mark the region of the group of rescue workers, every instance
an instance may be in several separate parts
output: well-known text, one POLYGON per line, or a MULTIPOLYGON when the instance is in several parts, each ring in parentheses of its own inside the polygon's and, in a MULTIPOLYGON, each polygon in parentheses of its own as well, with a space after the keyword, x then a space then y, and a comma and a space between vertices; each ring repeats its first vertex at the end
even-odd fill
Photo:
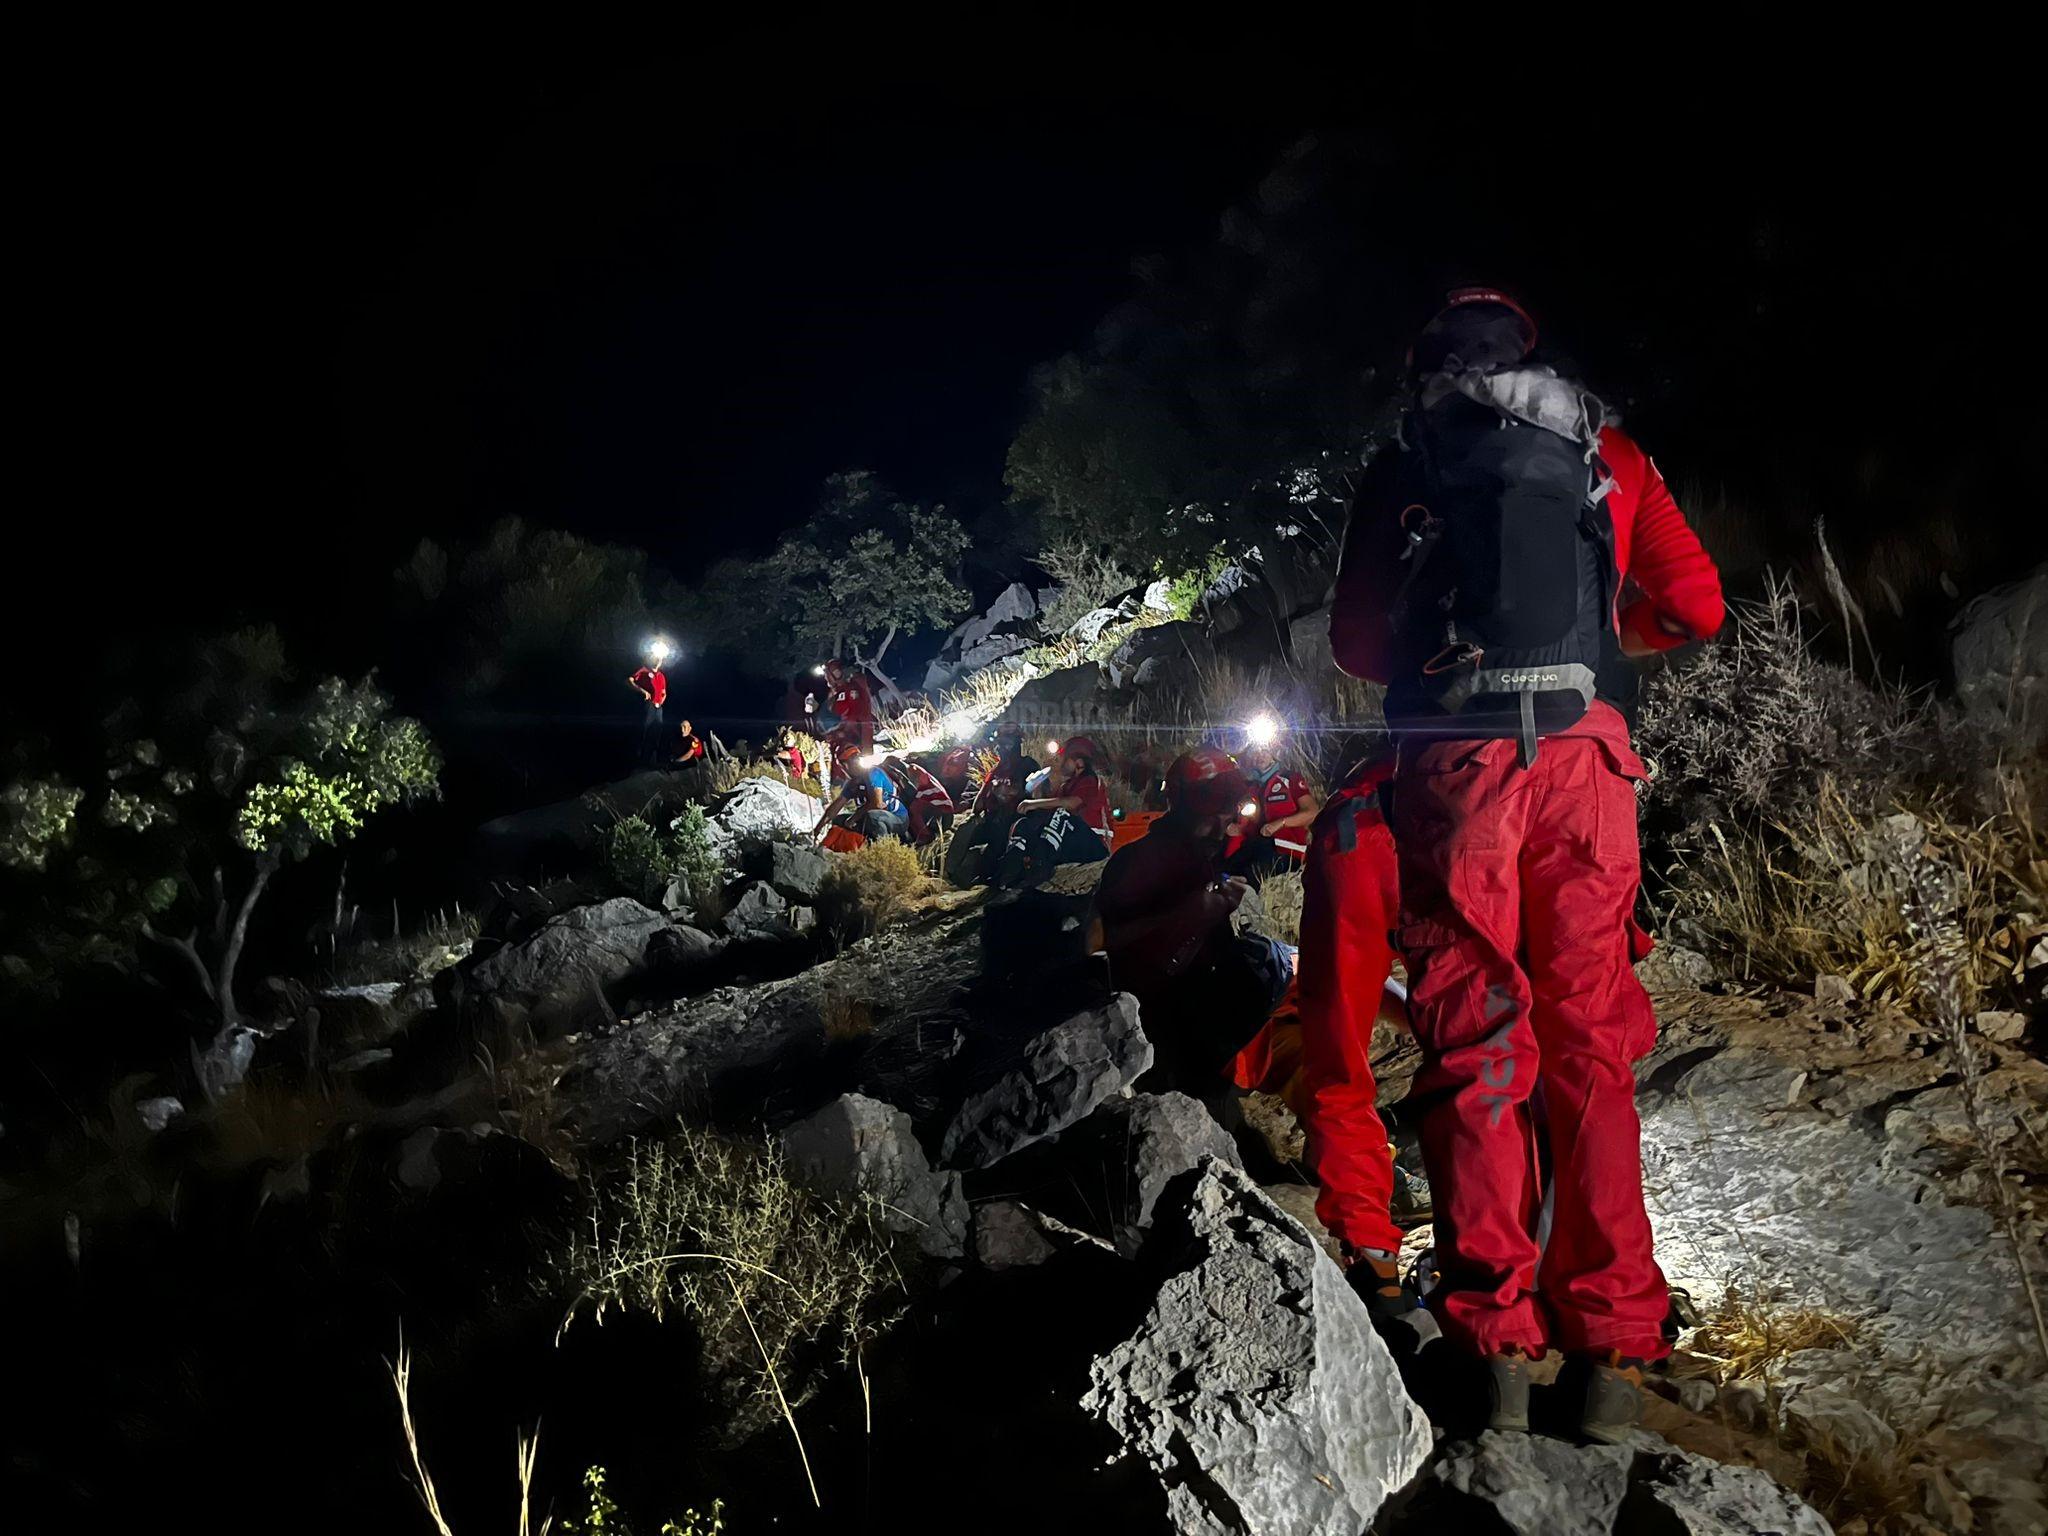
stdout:
MULTIPOLYGON (((1046 767, 1029 757, 1018 725, 923 763, 900 751, 876 755, 874 696, 858 670, 830 660, 811 728, 841 785, 816 828, 826 840, 895 837, 925 844, 965 808, 946 855, 949 876, 1014 889, 1042 884, 1059 864, 1103 861, 1092 927, 1117 988, 1137 995, 1163 1083, 1199 1098, 1229 1127, 1243 1090, 1283 1091, 1304 1124, 1322 1219, 1377 1324, 1411 1361, 1465 1362, 1477 1421, 1496 1430, 1526 1430, 1533 1384, 1556 1380, 1586 1438, 1620 1441, 1639 1418, 1643 1368, 1667 1354, 1669 1297, 1645 1214, 1632 1063, 1654 1045, 1657 1020, 1632 968, 1650 946, 1633 913, 1640 887, 1635 790, 1647 773, 1629 743, 1637 658, 1714 636, 1724 619, 1719 575, 1656 468, 1592 394, 1540 359, 1535 322, 1505 293, 1456 289, 1410 350, 1401 446, 1370 461, 1354 494, 1332 609, 1332 654, 1343 671, 1385 685, 1390 747, 1342 771, 1325 799, 1284 759, 1276 730, 1189 752, 1147 777, 1165 807, 1122 821, 1111 812, 1104 755, 1087 735, 1052 743, 1046 767), (1407 1100, 1427 1177, 1434 1245, 1431 1273, 1402 1275, 1394 1161, 1370 1062, 1374 1022, 1385 1013, 1411 1028, 1424 1059, 1407 1100), (1304 881, 1298 953, 1231 922, 1254 877, 1292 867, 1304 881)), ((783 743, 800 768, 802 736, 783 743)))

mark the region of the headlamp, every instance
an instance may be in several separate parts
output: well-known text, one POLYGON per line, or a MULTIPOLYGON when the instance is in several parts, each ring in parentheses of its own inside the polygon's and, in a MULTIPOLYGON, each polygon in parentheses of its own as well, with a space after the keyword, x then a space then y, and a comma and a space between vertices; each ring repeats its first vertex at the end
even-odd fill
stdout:
POLYGON ((1248 744, 1254 747, 1270 747, 1275 743, 1281 729, 1278 721, 1270 714, 1262 713, 1253 718, 1246 727, 1246 737, 1248 744))

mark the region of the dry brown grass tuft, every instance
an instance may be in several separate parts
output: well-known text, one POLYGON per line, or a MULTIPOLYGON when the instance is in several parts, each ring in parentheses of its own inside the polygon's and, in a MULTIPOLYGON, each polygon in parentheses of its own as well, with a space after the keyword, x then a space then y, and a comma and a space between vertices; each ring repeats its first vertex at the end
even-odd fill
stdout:
POLYGON ((929 880, 917 850, 899 840, 876 840, 837 858, 823 883, 816 906, 822 928, 837 942, 847 945, 880 930, 909 912, 912 902, 928 888, 929 880))
POLYGON ((827 1040, 840 1041, 864 1038, 872 1034, 875 1024, 872 1004, 866 999, 828 986, 824 994, 821 1010, 823 1032, 827 1040))
POLYGON ((1673 1359, 1673 1376, 1710 1379, 1720 1386, 1739 1381, 1772 1379, 1786 1357, 1802 1350, 1852 1347, 1862 1326, 1856 1318, 1809 1307, 1783 1307, 1759 1300, 1731 1284, 1718 1310, 1688 1338, 1684 1351, 1673 1359))
POLYGON ((1291 946, 1299 946, 1304 895, 1303 876, 1298 869, 1266 875, 1254 888, 1260 900, 1260 916, 1255 918, 1254 926, 1263 936, 1291 946))
POLYGON ((2013 996, 2022 983, 2025 956, 2048 927, 2048 848, 2028 791, 2011 775, 2000 779, 2001 810, 1974 820, 1956 819, 1940 793, 1878 813, 1825 777, 1808 804, 1778 820, 1749 827, 1709 823, 1700 848, 1673 858, 1665 898, 1675 931, 1730 960, 1741 980, 1807 987, 1819 975, 1842 975, 1863 996, 1921 1009, 1933 1006, 1910 909, 1916 879, 1935 888, 1930 897, 1957 933, 1963 960, 1957 973, 1966 1013, 2013 996))

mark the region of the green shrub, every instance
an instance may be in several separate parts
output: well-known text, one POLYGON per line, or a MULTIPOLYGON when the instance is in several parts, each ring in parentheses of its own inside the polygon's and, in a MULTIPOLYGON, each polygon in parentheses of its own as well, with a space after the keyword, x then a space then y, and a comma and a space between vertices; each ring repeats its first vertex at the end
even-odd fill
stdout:
POLYGON ((607 831, 603 848, 604 870, 618 889, 652 906, 660 905, 670 880, 681 879, 687 888, 692 905, 702 912, 715 908, 720 901, 725 871, 710 845, 707 818, 702 807, 693 803, 671 821, 665 833, 638 815, 622 816, 607 831))
POLYGON ((1235 561, 1228 550, 1220 544, 1211 549, 1201 562, 1171 577, 1165 595, 1171 617, 1177 620, 1191 619, 1199 607, 1203 595, 1235 561))
MULTIPOLYGON (((607 1473, 601 1465, 587 1468, 583 1481, 587 1503, 583 1517, 565 1516, 561 1527, 566 1536, 634 1536, 634 1528, 606 1490, 607 1473)), ((664 1521, 660 1536, 720 1536, 724 1529, 722 1500, 715 1500, 707 1514, 693 1509, 685 1510, 680 1521, 664 1521)))

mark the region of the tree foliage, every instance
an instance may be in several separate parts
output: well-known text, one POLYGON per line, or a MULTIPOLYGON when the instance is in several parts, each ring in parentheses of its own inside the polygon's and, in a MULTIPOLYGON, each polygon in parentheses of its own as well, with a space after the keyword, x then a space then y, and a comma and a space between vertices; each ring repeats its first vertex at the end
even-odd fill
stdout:
POLYGON ((441 758, 419 721, 392 714, 390 701, 371 680, 326 679, 309 689, 293 686, 275 631, 252 629, 203 645, 152 707, 124 702, 104 722, 99 767, 75 787, 45 768, 24 772, 0 789, 0 864, 6 871, 5 970, 16 982, 54 982, 69 966, 88 961, 130 966, 152 952, 174 959, 226 1027, 239 1021, 233 981, 250 918, 272 875, 285 862, 354 838, 377 811, 437 794, 441 758))
POLYGON ((706 619, 706 638, 740 645, 769 672, 791 674, 826 656, 841 655, 870 664, 879 663, 897 637, 957 620, 972 600, 954 577, 970 540, 965 528, 943 508, 902 501, 868 471, 854 471, 830 477, 822 505, 803 525, 783 536, 766 556, 724 560, 708 573, 699 607, 706 619))
MULTIPOLYGON (((593 680, 624 676, 650 634, 667 629, 675 594, 670 579, 653 569, 644 550, 591 541, 514 518, 503 520, 477 541, 446 546, 424 539, 394 575, 399 627, 386 670, 399 696, 415 702, 451 741, 469 739, 455 724, 489 714, 512 722, 588 712, 593 680)), ((517 749, 494 741, 488 749, 501 755, 517 749)))

